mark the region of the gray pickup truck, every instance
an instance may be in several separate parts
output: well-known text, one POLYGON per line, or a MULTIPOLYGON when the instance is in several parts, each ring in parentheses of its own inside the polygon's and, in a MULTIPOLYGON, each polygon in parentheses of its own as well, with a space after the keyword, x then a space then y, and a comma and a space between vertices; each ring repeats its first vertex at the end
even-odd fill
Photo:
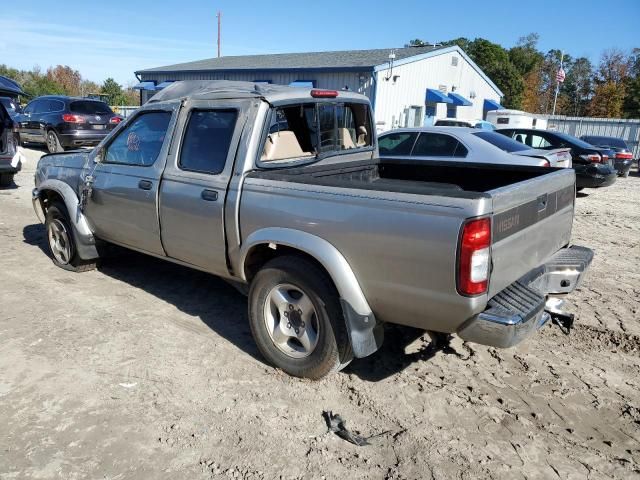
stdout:
POLYGON ((384 322, 413 326, 432 332, 455 333, 467 341, 500 347, 511 347, 548 322, 547 296, 571 292, 579 283, 593 256, 589 249, 570 245, 575 195, 574 170, 519 166, 438 162, 426 164, 403 159, 379 160, 371 107, 365 96, 349 92, 219 81, 176 82, 162 91, 91 151, 45 155, 38 164, 32 201, 39 217, 45 224, 53 262, 64 269, 80 271, 95 267, 104 243, 112 243, 217 275, 245 289, 249 297, 249 322, 257 345, 267 361, 293 375, 317 379, 377 350, 382 343, 384 322))

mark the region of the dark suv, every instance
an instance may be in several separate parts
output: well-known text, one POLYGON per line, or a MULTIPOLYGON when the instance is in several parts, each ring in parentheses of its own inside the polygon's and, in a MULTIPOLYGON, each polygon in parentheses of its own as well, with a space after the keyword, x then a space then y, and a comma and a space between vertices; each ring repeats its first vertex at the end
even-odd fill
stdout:
POLYGON ((28 104, 17 118, 20 143, 34 143, 45 144, 51 153, 84 146, 96 146, 123 118, 116 115, 106 103, 90 99, 61 96, 43 96, 35 99, 28 104))

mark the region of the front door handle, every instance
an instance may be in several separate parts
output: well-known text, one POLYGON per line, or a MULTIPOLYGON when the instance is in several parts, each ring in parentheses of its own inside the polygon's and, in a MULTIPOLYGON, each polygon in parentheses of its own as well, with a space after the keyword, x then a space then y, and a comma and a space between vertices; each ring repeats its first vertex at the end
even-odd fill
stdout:
POLYGON ((206 189, 204 190, 203 190, 201 194, 201 198, 206 201, 217 201, 218 196, 218 192, 213 190, 206 189))
POLYGON ((153 185, 151 181, 147 180, 140 180, 138 184, 138 186, 140 189, 147 190, 151 190, 152 186, 153 185))

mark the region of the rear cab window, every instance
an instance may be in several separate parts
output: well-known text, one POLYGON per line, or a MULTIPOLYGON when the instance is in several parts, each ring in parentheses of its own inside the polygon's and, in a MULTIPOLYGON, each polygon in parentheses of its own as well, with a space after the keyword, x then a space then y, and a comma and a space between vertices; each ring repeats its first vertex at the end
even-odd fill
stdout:
POLYGON ((179 167, 183 170, 209 174, 220 174, 224 169, 235 128, 238 112, 234 109, 213 109, 211 110, 193 110, 190 115, 183 140, 179 160, 179 167))
POLYGON ((365 149, 372 147, 372 123, 368 105, 364 103, 335 101, 337 102, 319 102, 301 103, 279 106, 271 110, 270 121, 259 164, 270 167, 278 164, 299 161, 308 162, 334 155, 365 149))

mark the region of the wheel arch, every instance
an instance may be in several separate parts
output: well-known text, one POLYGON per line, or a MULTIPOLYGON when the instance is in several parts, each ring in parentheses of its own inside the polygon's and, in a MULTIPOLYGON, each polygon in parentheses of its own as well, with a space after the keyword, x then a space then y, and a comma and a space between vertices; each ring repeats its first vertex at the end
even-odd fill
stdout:
POLYGON ((240 272, 244 281, 250 282, 252 274, 256 273, 260 266, 273 257, 288 253, 303 255, 315 262, 329 275, 342 298, 350 303, 356 312, 363 315, 371 314, 371 309, 351 267, 342 254, 329 242, 315 235, 293 229, 283 228, 265 228, 252 233, 246 240, 241 248, 240 263, 240 272))
POLYGON ((381 346, 383 339, 382 325, 376 319, 353 270, 345 258, 334 245, 315 235, 297 230, 276 227, 262 229, 252 233, 246 240, 241 249, 238 273, 242 276, 242 280, 250 283, 253 277, 267 261, 278 256, 290 254, 301 255, 318 265, 331 279, 339 295, 353 351, 356 357, 362 357, 372 354, 381 346))
POLYGON ((86 218, 80 209, 78 197, 74 190, 66 183, 60 180, 54 179, 48 179, 40 184, 38 188, 34 190, 32 199, 35 211, 42 222, 46 217, 46 213, 49 205, 56 201, 60 201, 65 205, 74 234, 77 241, 77 248, 79 256, 84 260, 90 260, 100 257, 96 248, 93 232, 86 218))

